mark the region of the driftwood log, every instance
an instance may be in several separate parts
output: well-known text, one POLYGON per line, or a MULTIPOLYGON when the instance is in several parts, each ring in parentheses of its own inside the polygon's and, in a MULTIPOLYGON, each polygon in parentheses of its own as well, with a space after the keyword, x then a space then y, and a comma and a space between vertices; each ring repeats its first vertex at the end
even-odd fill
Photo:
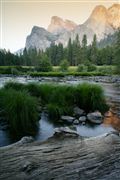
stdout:
POLYGON ((67 136, 65 133, 59 134, 61 133, 56 133, 53 137, 42 143, 38 142, 31 142, 32 138, 24 138, 19 142, 9 146, 0 148, 0 179, 3 180, 114 180, 120 180, 120 140, 119 133, 115 133, 106 134, 95 138, 82 138, 73 133, 74 134, 67 133, 67 136))

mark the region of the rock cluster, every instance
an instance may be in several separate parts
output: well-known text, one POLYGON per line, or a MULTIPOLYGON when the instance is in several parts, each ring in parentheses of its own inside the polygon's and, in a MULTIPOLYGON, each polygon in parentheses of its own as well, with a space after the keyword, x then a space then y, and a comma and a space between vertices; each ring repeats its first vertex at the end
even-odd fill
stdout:
POLYGON ((65 123, 67 123, 77 125, 81 123, 83 124, 87 123, 85 122, 88 121, 95 124, 101 124, 103 122, 103 118, 102 114, 98 111, 97 111, 90 113, 86 114, 84 110, 79 108, 80 107, 75 107, 74 110, 74 114, 73 118, 72 116, 61 116, 61 120, 65 123))

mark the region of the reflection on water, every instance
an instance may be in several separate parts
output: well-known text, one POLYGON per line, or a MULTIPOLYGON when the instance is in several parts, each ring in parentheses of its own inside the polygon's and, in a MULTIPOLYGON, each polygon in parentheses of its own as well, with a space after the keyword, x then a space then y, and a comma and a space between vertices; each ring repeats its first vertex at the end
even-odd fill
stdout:
POLYGON ((106 126, 110 125, 115 129, 119 131, 120 131, 120 119, 116 114, 116 113, 109 111, 106 115, 105 119, 104 120, 104 125, 108 125, 106 126))
MULTIPOLYGON (((114 130, 110 124, 106 125, 107 124, 95 125, 88 123, 86 123, 86 125, 82 125, 82 124, 74 126, 76 130, 79 135, 89 137, 96 136, 109 132, 114 131, 114 130)), ((61 126, 61 124, 51 123, 51 121, 49 120, 47 115, 43 113, 42 112, 41 120, 39 122, 39 132, 35 138, 36 139, 42 141, 48 138, 49 137, 51 137, 54 133, 54 128, 59 127, 61 126)), ((62 125, 62 126, 66 126, 67 125, 62 125)))

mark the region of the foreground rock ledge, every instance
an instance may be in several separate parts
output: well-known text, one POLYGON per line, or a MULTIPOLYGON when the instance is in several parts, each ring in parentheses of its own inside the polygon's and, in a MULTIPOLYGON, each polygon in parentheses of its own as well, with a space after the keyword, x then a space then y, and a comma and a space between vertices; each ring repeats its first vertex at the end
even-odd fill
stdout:
POLYGON ((83 139, 77 136, 72 136, 71 134, 66 136, 57 134, 53 137, 42 143, 38 142, 29 142, 33 139, 25 138, 16 144, 5 147, 0 148, 0 179, 11 180, 55 180, 95 180, 116 180, 120 179, 120 140, 119 133, 115 133, 106 134, 102 136, 95 138, 83 139))

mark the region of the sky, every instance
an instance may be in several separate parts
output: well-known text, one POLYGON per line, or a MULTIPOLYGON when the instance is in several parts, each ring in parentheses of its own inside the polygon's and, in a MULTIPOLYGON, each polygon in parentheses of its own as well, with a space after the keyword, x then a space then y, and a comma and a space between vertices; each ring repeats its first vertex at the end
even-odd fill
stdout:
POLYGON ((25 43, 27 35, 29 35, 31 31, 31 30, 34 25, 42 27, 47 28, 50 23, 51 17, 54 16, 58 16, 64 19, 68 19, 73 21, 78 24, 81 24, 85 22, 90 15, 95 6, 99 5, 103 5, 107 8, 111 6, 112 4, 120 2, 120 0, 98 0, 100 1, 94 0, 42 0, 0 0, 0 48, 4 48, 13 52, 25 47, 25 43))

